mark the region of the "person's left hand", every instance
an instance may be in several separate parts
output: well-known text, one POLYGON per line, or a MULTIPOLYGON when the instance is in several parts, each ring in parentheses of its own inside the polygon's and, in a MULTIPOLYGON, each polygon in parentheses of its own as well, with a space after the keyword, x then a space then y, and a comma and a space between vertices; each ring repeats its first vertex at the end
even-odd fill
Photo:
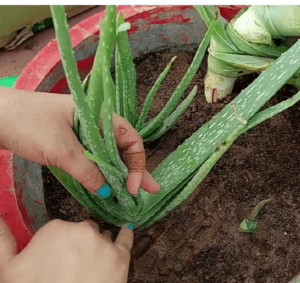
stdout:
POLYGON ((3 219, 0 216, 0 283, 81 283, 85 282, 92 283, 123 283, 127 282, 128 273, 130 258, 130 252, 133 242, 133 232, 128 226, 124 226, 119 233, 117 238, 114 243, 105 235, 99 233, 99 228, 97 224, 91 221, 86 221, 75 223, 58 220, 53 220, 38 230, 29 243, 18 255, 16 252, 16 243, 10 230, 5 224, 3 219))
MULTIPOLYGON (((1 145, 16 154, 28 160, 36 162, 43 165, 53 165, 62 169, 71 175, 76 179, 88 190, 94 194, 106 183, 105 179, 95 163, 88 159, 83 153, 85 149, 78 139, 73 130, 73 120, 75 105, 71 95, 37 92, 29 92, 21 90, 0 87, 0 149, 1 145)), ((144 152, 143 142, 137 131, 123 118, 114 113, 113 118, 114 131, 117 145, 121 153, 133 153, 144 152)), ((127 185, 128 191, 132 194, 137 194, 140 187, 151 193, 158 193, 161 187, 155 181, 149 172, 145 170, 128 172, 127 185)), ((128 160, 126 166, 130 166, 128 160)))

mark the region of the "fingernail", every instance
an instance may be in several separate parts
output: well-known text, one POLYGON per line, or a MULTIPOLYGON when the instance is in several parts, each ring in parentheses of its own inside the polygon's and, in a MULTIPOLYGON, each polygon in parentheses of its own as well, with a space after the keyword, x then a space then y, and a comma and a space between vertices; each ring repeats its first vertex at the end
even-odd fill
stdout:
POLYGON ((127 227, 131 230, 135 229, 134 228, 134 225, 132 224, 128 224, 127 227))
POLYGON ((111 194, 111 190, 110 186, 106 183, 104 185, 97 190, 97 195, 98 193, 99 197, 104 199, 108 198, 111 194))

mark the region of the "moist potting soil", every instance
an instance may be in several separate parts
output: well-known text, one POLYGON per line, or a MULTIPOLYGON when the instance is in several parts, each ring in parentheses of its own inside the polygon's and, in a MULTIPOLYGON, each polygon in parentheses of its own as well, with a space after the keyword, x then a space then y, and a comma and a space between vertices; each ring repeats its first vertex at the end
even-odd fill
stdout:
MULTIPOLYGON (((136 230, 128 283, 181 283, 185 282, 190 283, 242 282, 249 283, 286 283, 294 276, 300 272, 300 176, 299 172, 300 164, 299 152, 300 140, 300 103, 253 129, 241 136, 218 162, 210 173, 191 196, 184 203, 165 218, 141 233, 136 230), (255 205, 266 198, 273 198, 258 214, 259 227, 256 233, 252 234, 239 233, 238 229, 240 222, 249 216, 255 205)), ((201 67, 183 97, 183 100, 194 85, 198 84, 198 94, 178 123, 160 139, 146 145, 147 169, 151 171, 197 129, 215 115, 243 89, 249 85, 258 75, 255 74, 239 78, 231 95, 224 100, 215 104, 206 103, 203 87, 203 80, 207 67, 205 58, 201 67)), ((147 94, 158 76, 173 56, 177 56, 168 75, 162 84, 153 102, 149 117, 154 117, 165 104, 193 60, 193 53, 167 51, 148 54, 136 59, 138 103, 139 110, 147 94)), ((46 205, 50 219, 57 218, 72 221, 78 221, 94 217, 75 200, 44 167, 43 172, 46 205)), ((268 102, 269 106, 291 97, 297 91, 291 86, 285 86, 268 102)), ((100 220, 101 231, 108 230, 115 237, 119 229, 100 220)))

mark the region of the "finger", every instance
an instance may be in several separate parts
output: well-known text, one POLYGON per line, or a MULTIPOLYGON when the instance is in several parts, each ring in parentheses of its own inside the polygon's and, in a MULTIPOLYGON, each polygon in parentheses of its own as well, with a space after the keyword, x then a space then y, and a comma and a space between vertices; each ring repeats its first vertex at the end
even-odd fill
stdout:
POLYGON ((68 129, 71 131, 68 135, 68 142, 63 143, 63 147, 59 155, 57 162, 57 166, 61 168, 72 176, 86 188, 90 192, 103 198, 109 197, 111 193, 111 189, 106 182, 104 177, 95 163, 86 157, 83 153, 85 149, 80 143, 72 129, 68 129))
POLYGON ((130 258, 130 252, 132 248, 133 244, 134 237, 133 230, 133 225, 131 224, 125 224, 120 231, 118 235, 114 244, 123 255, 124 257, 128 258, 128 262, 130 258))
POLYGON ((142 138, 140 137, 138 133, 133 127, 130 123, 120 116, 114 113, 113 115, 113 119, 114 133, 117 145, 120 151, 123 160, 127 167, 129 172, 127 180, 127 185, 128 191, 132 194, 136 195, 140 186, 143 176, 145 165, 145 156, 142 138))
POLYGON ((137 195, 139 191, 139 190, 143 175, 143 173, 139 172, 129 172, 128 175, 126 184, 129 192, 133 195, 137 195))
POLYGON ((160 186, 154 179, 150 173, 146 170, 145 169, 143 176, 143 178, 141 183, 141 187, 146 191, 150 193, 158 193, 160 190, 160 186))
POLYGON ((9 228, 5 223, 4 219, 0 216, 0 266, 2 265, 13 257, 17 252, 16 245, 16 241, 12 234, 11 230, 9 228))

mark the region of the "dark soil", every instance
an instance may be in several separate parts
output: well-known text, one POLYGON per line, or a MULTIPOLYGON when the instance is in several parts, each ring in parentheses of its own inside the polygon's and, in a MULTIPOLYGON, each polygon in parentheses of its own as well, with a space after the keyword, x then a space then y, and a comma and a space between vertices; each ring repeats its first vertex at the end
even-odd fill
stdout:
MULTIPOLYGON (((300 172, 300 161, 298 147, 300 143, 300 123, 299 102, 295 106, 251 130, 238 139, 231 148, 219 161, 210 173, 189 199, 164 219, 143 232, 136 232, 129 277, 129 283, 187 282, 192 283, 242 282, 249 283, 286 283, 300 271, 300 172), (259 213, 258 218, 260 225, 258 231, 252 235, 238 232, 239 223, 249 216, 255 205, 266 198, 273 198, 259 213)), ((189 89, 198 84, 198 93, 194 101, 177 124, 159 140, 147 145, 147 166, 150 171, 202 125, 221 110, 228 102, 258 76, 252 74, 237 81, 233 94, 220 103, 207 104, 203 92, 203 78, 206 71, 206 62, 204 61, 189 89)), ((149 54, 136 60, 139 101, 139 108, 156 78, 173 56, 178 55, 168 75, 159 90, 152 107, 150 117, 155 116, 165 104, 193 59, 193 53, 171 52, 149 54)), ((75 201, 44 168, 45 194, 49 217, 73 221, 79 221, 90 217, 90 213, 75 201)), ((268 104, 276 103, 289 97, 296 92, 292 87, 285 86, 268 104)), ((103 222, 102 227, 115 233, 119 230, 103 222)))

